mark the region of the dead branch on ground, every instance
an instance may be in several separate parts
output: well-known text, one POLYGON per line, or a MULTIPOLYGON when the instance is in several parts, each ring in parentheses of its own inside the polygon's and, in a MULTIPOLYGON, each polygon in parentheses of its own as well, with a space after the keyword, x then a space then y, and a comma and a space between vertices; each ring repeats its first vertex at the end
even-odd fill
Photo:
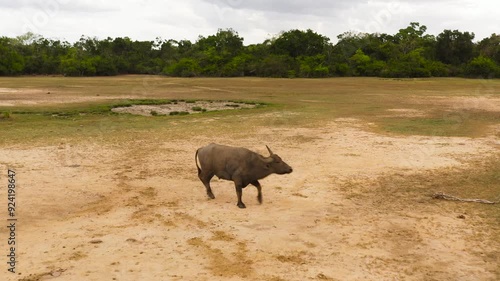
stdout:
POLYGON ((464 199, 460 198, 450 195, 448 195, 442 192, 439 192, 432 195, 432 198, 437 199, 447 200, 451 201, 470 202, 480 203, 487 204, 495 204, 500 202, 496 202, 482 199, 464 199))

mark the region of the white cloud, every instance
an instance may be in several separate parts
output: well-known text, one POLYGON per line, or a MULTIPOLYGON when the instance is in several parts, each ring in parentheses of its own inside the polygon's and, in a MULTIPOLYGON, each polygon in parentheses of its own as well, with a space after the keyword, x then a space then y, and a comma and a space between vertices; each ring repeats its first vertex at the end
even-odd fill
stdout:
POLYGON ((428 33, 436 35, 446 29, 475 32, 477 41, 494 33, 500 33, 500 24, 499 18, 500 3, 495 0, 486 0, 474 1, 470 0, 454 1, 425 0, 420 2, 405 0, 351 0, 333 1, 325 0, 311 1, 295 0, 255 1, 235 0, 187 0, 183 1, 135 0, 125 0, 118 2, 108 2, 93 0, 46 0, 42 1, 28 0, 15 1, 7 0, 0 0, 0 36, 14 37, 30 31, 52 38, 65 39, 71 42, 77 41, 81 35, 96 36, 100 38, 126 36, 136 40, 153 40, 157 37, 168 39, 187 39, 195 42, 199 35, 207 36, 215 33, 218 28, 232 28, 245 38, 245 44, 259 43, 281 31, 309 28, 328 37, 335 43, 337 35, 347 31, 376 32, 393 34, 410 23, 416 21, 428 27, 428 33))

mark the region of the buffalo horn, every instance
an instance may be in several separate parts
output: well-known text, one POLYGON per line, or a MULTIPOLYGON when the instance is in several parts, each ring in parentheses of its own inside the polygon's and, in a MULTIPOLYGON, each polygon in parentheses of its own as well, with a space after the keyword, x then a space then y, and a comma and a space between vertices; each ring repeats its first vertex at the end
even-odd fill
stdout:
POLYGON ((273 156, 273 153, 270 148, 266 145, 266 147, 268 150, 271 156, 272 154, 273 156))

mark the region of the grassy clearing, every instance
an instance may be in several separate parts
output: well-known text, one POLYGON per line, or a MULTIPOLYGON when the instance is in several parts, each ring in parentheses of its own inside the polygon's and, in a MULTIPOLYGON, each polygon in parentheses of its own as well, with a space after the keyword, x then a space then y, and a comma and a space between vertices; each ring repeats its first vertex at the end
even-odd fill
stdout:
POLYGON ((475 111, 471 110, 458 110, 453 112, 447 112, 441 113, 437 112, 432 114, 428 117, 421 117, 417 118, 411 117, 406 118, 396 117, 382 118, 377 120, 381 130, 393 133, 405 135, 416 135, 414 134, 433 136, 457 136, 470 137, 487 135, 490 126, 498 124, 498 120, 500 120, 500 112, 475 111))
POLYGON ((78 139, 101 135, 102 139, 121 131, 141 131, 146 134, 153 133, 169 137, 175 129, 171 124, 181 122, 184 132, 179 131, 177 136, 185 138, 194 130, 206 134, 212 130, 211 126, 199 126, 200 121, 206 118, 218 118, 217 125, 237 135, 243 118, 246 127, 283 126, 319 127, 340 117, 356 118, 375 125, 370 128, 375 131, 406 135, 475 136, 487 135, 492 125, 498 124, 499 112, 461 109, 429 102, 428 98, 437 96, 447 98, 470 96, 474 97, 485 96, 498 98, 500 94, 500 80, 432 79, 416 79, 396 80, 372 78, 294 79, 242 78, 232 79, 187 79, 150 76, 121 76, 116 77, 80 78, 48 77, 30 77, 0 78, 1 88, 19 91, 12 93, 0 93, 0 112, 8 112, 9 118, 0 119, 0 128, 10 131, 10 137, 0 140, 0 145, 61 137, 78 139), (269 106, 248 111, 222 112, 212 112, 202 116, 171 116, 153 119, 145 117, 119 115, 109 112, 112 107, 136 104, 162 104, 180 101, 205 100, 228 100, 265 104, 269 106), (388 110, 406 108, 425 111, 427 115, 420 117, 388 116, 388 110), (2 106, 2 101, 14 100, 20 106, 2 106), (90 98, 86 103, 74 98, 90 98), (34 101, 36 104, 22 104, 23 101, 34 101))
MULTIPOLYGON (((91 141, 101 144, 129 144, 146 139, 159 143, 171 140, 193 140, 201 135, 206 139, 225 137, 229 139, 246 139, 261 128, 287 128, 308 127, 321 128, 338 118, 354 118, 360 120, 357 124, 371 124, 366 128, 377 132, 406 136, 413 135, 478 137, 494 135, 492 127, 499 125, 499 112, 489 109, 460 107, 446 104, 447 99, 470 97, 500 98, 500 80, 432 79, 414 79, 392 80, 373 78, 295 79, 238 78, 234 79, 188 79, 142 76, 89 78, 35 77, 0 78, 0 128, 4 136, 0 140, 0 147, 19 146, 29 147, 91 141), (182 101, 190 102, 196 100, 230 100, 266 104, 251 110, 209 112, 198 114, 150 117, 111 113, 111 107, 138 104, 172 103, 182 101), (424 114, 417 116, 400 114, 392 109, 410 109, 424 114), (19 92, 2 93, 1 88, 15 89, 19 92), (14 106, 1 106, 2 102, 21 104, 14 106), (23 103, 34 100, 35 104, 23 103), (81 101, 82 96, 90 101, 81 101), (433 102, 439 97, 440 103, 433 102)), ((413 207, 428 208, 429 213, 446 212, 454 214, 465 214, 467 223, 470 216, 480 217, 485 224, 474 226, 485 230, 475 238, 493 241, 485 259, 493 263, 499 259, 500 223, 500 205, 488 205, 431 200, 431 193, 442 192, 463 198, 479 198, 498 201, 500 192, 500 154, 481 160, 475 160, 464 167, 406 174, 390 173, 368 184, 356 182, 346 183, 344 190, 348 199, 370 201, 375 211, 411 213, 413 207)), ((305 135, 289 138, 293 143, 311 142, 310 136, 305 135)))
POLYGON ((80 104, 51 106, 45 107, 22 107, 11 111, 11 113, 19 115, 26 114, 62 117, 71 117, 79 115, 85 115, 89 114, 96 115, 110 115, 114 114, 111 109, 119 107, 129 107, 135 105, 154 105, 171 104, 173 101, 162 99, 131 99, 127 100, 122 100, 95 104, 91 103, 80 104))

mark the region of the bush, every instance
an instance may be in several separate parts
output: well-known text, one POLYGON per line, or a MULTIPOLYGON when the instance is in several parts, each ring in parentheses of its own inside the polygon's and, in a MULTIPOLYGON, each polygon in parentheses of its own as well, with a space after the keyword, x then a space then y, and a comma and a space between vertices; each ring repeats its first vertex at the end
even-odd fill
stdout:
POLYGON ((180 111, 173 111, 168 114, 172 116, 177 115, 187 115, 190 113, 185 111, 178 112, 180 111))
POLYGON ((286 78, 289 74, 289 70, 294 69, 293 64, 293 60, 291 57, 284 55, 269 55, 262 60, 259 64, 255 73, 259 76, 272 77, 277 77, 286 78))
POLYGON ((164 68, 163 73, 168 75, 182 77, 194 77, 199 75, 201 71, 201 68, 198 63, 195 59, 187 58, 183 58, 178 62, 172 65, 168 66, 164 68))
POLYGON ((203 111, 203 108, 199 107, 200 106, 197 106, 190 108, 194 111, 203 111))
POLYGON ((448 67, 448 66, 441 62, 437 61, 428 61, 428 63, 426 65, 426 69, 428 69, 433 77, 446 77, 450 75, 450 71, 448 67))
POLYGON ((340 64, 336 64, 334 68, 334 72, 336 75, 343 76, 347 76, 349 73, 349 65, 346 63, 338 63, 340 64))
POLYGON ((465 74, 470 77, 487 78, 492 78, 500 72, 498 67, 494 61, 489 58, 482 56, 478 56, 470 61, 465 68, 465 74))
POLYGON ((327 77, 329 75, 329 71, 328 67, 319 65, 320 66, 316 66, 313 71, 313 77, 327 77))
POLYGON ((11 118, 10 112, 3 112, 0 116, 0 120, 9 119, 11 118))

